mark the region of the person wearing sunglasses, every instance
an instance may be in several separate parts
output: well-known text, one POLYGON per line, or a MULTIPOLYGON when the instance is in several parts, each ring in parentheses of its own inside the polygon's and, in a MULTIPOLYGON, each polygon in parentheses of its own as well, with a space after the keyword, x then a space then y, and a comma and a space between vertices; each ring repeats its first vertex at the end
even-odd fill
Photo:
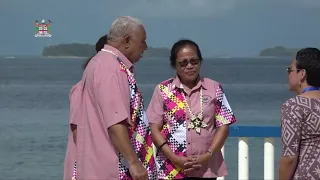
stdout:
POLYGON ((311 180, 320 179, 320 51, 315 48, 305 48, 297 52, 295 59, 287 69, 289 90, 294 92, 298 95, 289 99, 282 105, 281 112, 281 128, 282 150, 282 155, 280 159, 279 174, 279 180, 289 180, 287 179, 302 180, 306 179, 311 180))
POLYGON ((170 59, 171 65, 176 71, 176 76, 157 85, 155 89, 147 111, 147 115, 149 120, 153 141, 155 148, 158 179, 209 179, 213 180, 219 177, 227 175, 227 168, 222 155, 221 150, 228 136, 229 130, 229 125, 233 124, 236 120, 233 112, 228 103, 221 84, 211 79, 200 76, 200 70, 203 59, 198 45, 193 41, 184 39, 177 42, 172 46, 170 59))

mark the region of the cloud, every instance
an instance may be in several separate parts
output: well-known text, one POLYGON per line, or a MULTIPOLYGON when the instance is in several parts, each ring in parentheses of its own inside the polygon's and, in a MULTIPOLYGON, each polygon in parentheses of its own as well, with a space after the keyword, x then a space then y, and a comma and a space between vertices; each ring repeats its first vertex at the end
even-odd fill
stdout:
POLYGON ((154 0, 138 0, 140 1, 135 1, 130 4, 131 5, 127 4, 126 8, 122 10, 122 14, 129 14, 135 16, 140 16, 154 18, 176 18, 183 17, 181 18, 196 17, 206 17, 219 16, 224 14, 228 12, 234 8, 236 0, 160 0, 162 1, 154 0))

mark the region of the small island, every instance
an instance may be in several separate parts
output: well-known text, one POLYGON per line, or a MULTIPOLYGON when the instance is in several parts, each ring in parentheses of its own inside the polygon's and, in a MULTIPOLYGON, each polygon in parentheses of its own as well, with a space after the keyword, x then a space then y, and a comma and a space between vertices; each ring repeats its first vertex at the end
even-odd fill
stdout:
MULTIPOLYGON (((95 45, 76 43, 73 43, 69 44, 61 44, 49 46, 44 48, 42 52, 42 55, 48 57, 90 57, 94 55, 95 53, 95 45)), ((143 56, 146 57, 169 57, 171 51, 167 48, 158 48, 148 47, 148 49, 144 52, 143 56)))
POLYGON ((301 49, 295 48, 287 48, 280 46, 275 46, 277 47, 269 48, 265 49, 260 52, 260 56, 267 57, 267 56, 270 57, 292 57, 296 55, 296 53, 301 49))

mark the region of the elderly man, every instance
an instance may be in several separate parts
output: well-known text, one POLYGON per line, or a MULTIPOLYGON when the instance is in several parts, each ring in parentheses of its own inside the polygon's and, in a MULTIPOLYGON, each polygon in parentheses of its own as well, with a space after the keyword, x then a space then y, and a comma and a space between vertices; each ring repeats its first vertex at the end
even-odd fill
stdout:
POLYGON ((140 20, 127 16, 118 17, 113 23, 109 32, 107 42, 103 49, 94 56, 86 68, 82 80, 81 101, 79 106, 81 119, 77 129, 77 180, 87 180, 91 179, 102 180, 139 180, 156 179, 156 171, 153 154, 150 130, 143 106, 143 100, 134 78, 133 69, 133 64, 139 61, 143 53, 147 49, 146 38, 146 33, 143 25, 140 20))

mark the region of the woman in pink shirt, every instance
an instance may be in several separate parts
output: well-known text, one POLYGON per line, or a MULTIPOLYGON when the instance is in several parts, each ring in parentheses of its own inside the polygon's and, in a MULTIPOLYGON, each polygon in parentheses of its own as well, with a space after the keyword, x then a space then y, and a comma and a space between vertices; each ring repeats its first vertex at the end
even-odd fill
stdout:
MULTIPOLYGON (((80 80, 76 85, 74 85, 70 91, 69 95, 70 111, 70 124, 69 122, 70 127, 67 147, 65 160, 64 167, 64 180, 75 180, 76 178, 76 163, 75 165, 76 157, 76 145, 77 127, 78 121, 77 121, 79 113, 77 113, 79 109, 78 106, 80 102, 79 99, 80 95, 81 97, 82 89, 82 84, 80 80)), ((103 35, 97 42, 95 48, 96 48, 96 52, 98 52, 103 48, 107 41, 107 35, 103 35)), ((92 58, 91 56, 83 65, 84 70, 92 58)))
POLYGON ((158 179, 209 179, 213 180, 219 177, 227 175, 227 169, 221 151, 229 132, 229 125, 237 121, 236 120, 227 100, 223 90, 221 84, 211 79, 200 76, 200 71, 202 59, 201 51, 196 43, 190 40, 180 40, 172 46, 170 59, 171 65, 176 71, 177 76, 163 82, 156 86, 149 106, 147 112, 151 128, 154 145, 157 147, 156 152, 156 159, 158 175, 158 179))

